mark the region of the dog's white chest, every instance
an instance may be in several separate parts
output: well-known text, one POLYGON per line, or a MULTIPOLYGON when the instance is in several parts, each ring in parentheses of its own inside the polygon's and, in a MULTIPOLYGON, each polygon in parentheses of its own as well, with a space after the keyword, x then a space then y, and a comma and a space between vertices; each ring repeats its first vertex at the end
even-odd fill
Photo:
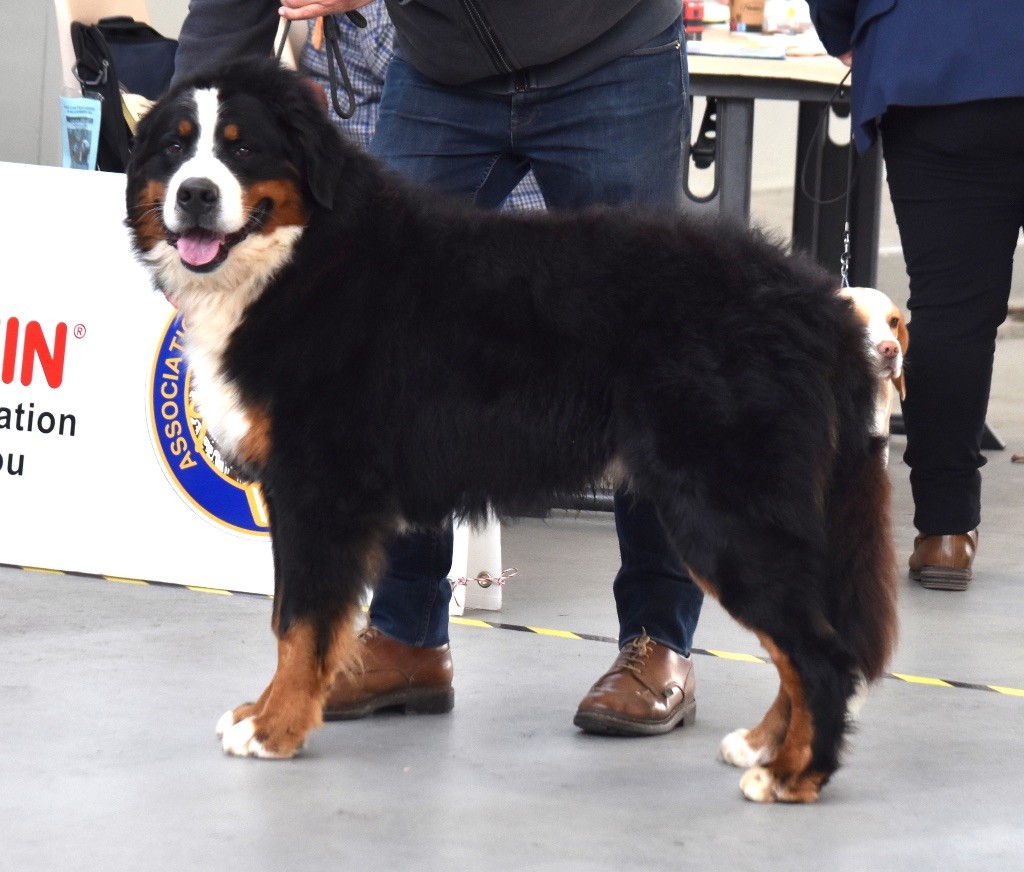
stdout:
POLYGON ((238 459, 242 445, 252 425, 252 416, 237 386, 224 372, 224 357, 233 334, 244 318, 247 308, 259 298, 274 275, 287 262, 302 231, 300 227, 283 227, 266 236, 250 237, 234 249, 230 260, 214 274, 198 276, 187 272, 169 246, 163 245, 155 256, 169 275, 165 285, 177 289, 173 295, 184 317, 186 351, 197 393, 198 407, 206 427, 225 456, 238 459))
POLYGON ((193 381, 197 391, 198 408, 208 432, 227 459, 239 457, 240 448, 251 426, 250 416, 236 387, 224 376, 219 359, 192 346, 189 350, 189 358, 193 381))

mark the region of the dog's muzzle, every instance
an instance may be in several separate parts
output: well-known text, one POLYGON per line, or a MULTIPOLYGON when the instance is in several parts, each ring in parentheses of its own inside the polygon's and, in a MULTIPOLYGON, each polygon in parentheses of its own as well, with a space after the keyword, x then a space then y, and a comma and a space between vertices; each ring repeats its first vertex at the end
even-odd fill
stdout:
POLYGON ((272 206, 272 201, 264 199, 253 209, 249 219, 241 229, 228 233, 219 228, 221 212, 221 193, 217 185, 208 178, 189 178, 180 184, 176 193, 175 208, 175 220, 183 229, 179 231, 168 230, 168 242, 176 248, 184 266, 195 272, 207 272, 216 268, 226 259, 231 248, 243 240, 263 223, 272 206))

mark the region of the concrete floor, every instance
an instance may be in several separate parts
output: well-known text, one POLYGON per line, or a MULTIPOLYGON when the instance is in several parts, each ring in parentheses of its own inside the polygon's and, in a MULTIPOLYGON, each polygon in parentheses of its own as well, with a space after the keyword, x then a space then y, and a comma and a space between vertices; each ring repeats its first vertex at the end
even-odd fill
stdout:
MULTIPOLYGON (((1024 695, 1022 555, 1017 533, 1024 466, 1010 463, 1012 451, 1024 452, 1024 422, 1017 377, 1024 369, 1024 330, 1010 325, 1000 341, 991 423, 1009 445, 992 455, 985 473, 985 514, 975 582, 963 595, 923 591, 908 581, 901 592, 902 637, 891 671, 914 679, 887 677, 869 699, 845 764, 815 807, 762 807, 744 801, 738 790, 739 771, 715 761, 720 736, 757 720, 775 693, 773 667, 710 655, 707 650, 762 655, 754 639, 710 602, 696 637, 699 711, 696 726, 647 740, 586 737, 570 724, 578 699, 615 657, 614 644, 457 623, 452 627, 458 704, 450 716, 384 716, 327 726, 312 737, 304 757, 280 764, 223 757, 212 731, 220 712, 258 693, 274 669, 269 600, 0 569, 0 731, 8 751, 0 757, 0 870, 324 869, 620 870, 645 866, 724 870, 1024 870, 1024 695), (921 679, 963 683, 964 687, 919 683, 921 679)), ((613 637, 616 629, 609 583, 617 563, 610 516, 586 513, 521 521, 504 532, 504 562, 520 569, 506 589, 503 611, 471 614, 487 622, 613 637)), ((901 439, 895 438, 891 471, 896 493, 896 537, 905 561, 913 534, 901 439)))
MULTIPOLYGON (((386 716, 330 725, 313 735, 302 758, 278 763, 226 758, 213 735, 221 712, 259 692, 274 670, 269 600, 0 569, 0 733, 8 750, 0 758, 0 870, 10 870, 334 870, 354 867, 392 870, 615 870, 669 867, 709 871, 1024 870, 1024 653, 1024 548, 1018 536, 1024 468, 1009 458, 1024 451, 1024 325, 1012 321, 1001 331, 990 423, 1008 448, 988 455, 977 579, 965 594, 929 592, 905 581, 901 601, 901 642, 888 677, 872 692, 843 767, 815 807, 758 806, 742 800, 738 771, 715 760, 722 735, 757 721, 775 694, 772 666, 713 655, 708 651, 763 655, 754 639, 709 602, 697 633, 698 718, 694 727, 647 740, 586 737, 570 723, 580 696, 614 659, 616 626, 610 584, 618 560, 611 517, 598 512, 521 521, 504 531, 504 563, 518 567, 501 611, 470 614, 493 626, 452 625, 458 705, 450 716, 386 716), (497 624, 596 635, 589 641, 517 631, 497 624)), ((890 468, 896 497, 895 534, 903 563, 914 533, 901 438, 895 437, 890 468)), ((905 299, 905 284, 891 218, 883 216, 880 286, 905 299)), ((755 218, 784 228, 785 198, 755 201, 755 218)))

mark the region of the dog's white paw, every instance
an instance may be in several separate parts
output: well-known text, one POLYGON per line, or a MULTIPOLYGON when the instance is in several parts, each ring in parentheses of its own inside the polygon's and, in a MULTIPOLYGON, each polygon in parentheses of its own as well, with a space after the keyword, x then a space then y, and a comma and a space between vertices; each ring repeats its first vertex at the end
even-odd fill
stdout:
POLYGON ((235 724, 228 723, 225 728, 221 730, 226 718, 232 714, 228 712, 218 723, 223 750, 228 754, 236 756, 259 756, 262 747, 259 741, 255 739, 255 726, 253 717, 245 718, 235 724))
MULTIPOLYGON (((226 728, 221 736, 223 751, 229 755, 255 757, 265 759, 287 759, 293 755, 273 752, 265 747, 260 741, 255 738, 255 717, 248 717, 226 728)), ((223 716, 217 726, 219 727, 224 720, 223 716)))
POLYGON ((766 769, 756 765, 743 774, 740 783, 740 788, 746 798, 751 801, 765 803, 774 802, 776 798, 776 786, 774 776, 766 769))
POLYGON ((234 725, 234 710, 227 710, 218 720, 216 726, 216 734, 218 738, 223 738, 224 734, 234 725))
POLYGON ((720 758, 725 762, 744 769, 762 765, 771 761, 775 755, 766 747, 758 749, 751 747, 747 740, 750 731, 746 729, 738 729, 725 736, 720 744, 719 751, 720 758))

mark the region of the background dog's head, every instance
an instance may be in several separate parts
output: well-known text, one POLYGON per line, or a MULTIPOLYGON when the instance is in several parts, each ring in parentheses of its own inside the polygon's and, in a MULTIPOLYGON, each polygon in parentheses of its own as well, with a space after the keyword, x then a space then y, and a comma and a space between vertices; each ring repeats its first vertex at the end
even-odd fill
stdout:
POLYGON ((280 230, 305 227, 314 208, 332 209, 346 154, 338 149, 338 136, 308 82, 272 61, 245 60, 193 78, 173 88, 141 121, 127 170, 127 221, 137 250, 152 264, 199 274, 215 271, 238 251, 263 245, 280 230))
POLYGON ((874 288, 855 287, 840 289, 840 295, 851 301, 854 311, 865 327, 869 347, 879 373, 890 378, 902 399, 906 396, 903 364, 909 341, 909 336, 904 317, 900 310, 886 294, 874 288))

